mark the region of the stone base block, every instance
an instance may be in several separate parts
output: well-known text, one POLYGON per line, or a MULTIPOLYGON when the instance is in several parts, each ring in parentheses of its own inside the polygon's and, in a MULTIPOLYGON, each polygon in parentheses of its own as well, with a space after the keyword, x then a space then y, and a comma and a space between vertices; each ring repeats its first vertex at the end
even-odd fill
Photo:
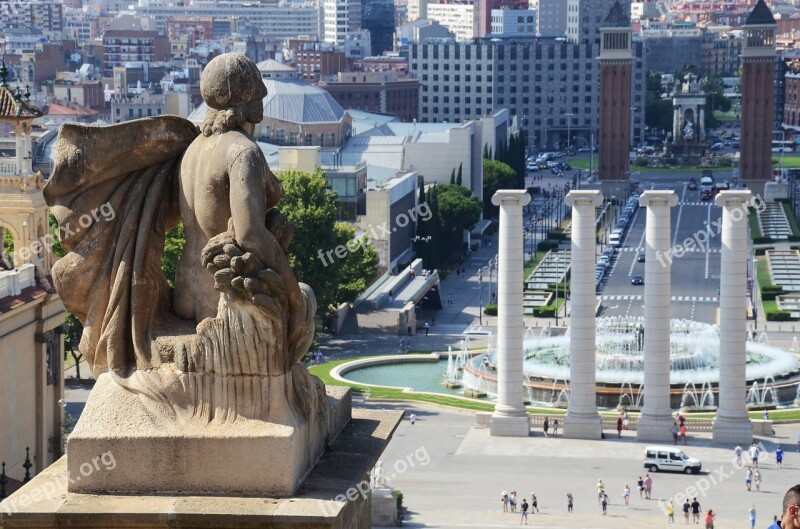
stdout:
MULTIPOLYGON (((309 529, 368 529, 372 527, 369 482, 370 472, 391 438, 402 417, 401 411, 354 410, 350 421, 312 469, 299 492, 290 498, 209 495, 205 496, 84 494, 69 492, 67 486, 69 479, 65 456, 39 474, 0 504, 0 525, 5 529, 110 528, 145 529, 309 529)), ((194 459, 198 473, 202 474, 213 455, 196 452, 194 459)), ((237 455, 243 462, 252 461, 259 454, 241 453, 237 455)), ((168 465, 158 473, 169 473, 173 470, 168 465)), ((265 476, 252 467, 249 473, 265 476)))
POLYGON ((670 415, 652 417, 643 413, 639 419, 636 426, 637 440, 644 442, 667 443, 673 443, 673 438, 671 430, 675 419, 670 415))
POLYGON ((564 417, 563 428, 563 438, 584 439, 598 440, 602 438, 602 417, 598 414, 581 416, 569 413, 564 417))
POLYGON ((530 416, 526 414, 521 416, 492 415, 489 426, 491 436, 510 437, 528 437, 530 433, 530 416))
MULTIPOLYGON (((67 448, 67 462, 70 478, 68 490, 75 493, 164 494, 236 494, 256 496, 287 496, 293 494, 325 449, 325 442, 336 437, 350 417, 351 405, 349 388, 327 387, 328 406, 322 406, 304 422, 281 401, 283 389, 279 377, 273 377, 270 399, 271 420, 259 420, 232 413, 218 413, 211 418, 202 416, 199 410, 190 417, 173 417, 148 396, 144 397, 104 373, 99 377, 78 423, 69 438, 67 448)), ((209 406, 220 405, 212 400, 209 406)))
POLYGON ((372 523, 373 527, 395 527, 399 525, 397 506, 397 499, 394 489, 388 488, 373 488, 371 501, 372 523))
POLYGON ((743 446, 747 446, 752 442, 753 436, 753 426, 749 418, 745 416, 740 419, 723 419, 718 417, 713 420, 712 425, 712 435, 714 442, 723 443, 734 445, 738 443, 743 446))

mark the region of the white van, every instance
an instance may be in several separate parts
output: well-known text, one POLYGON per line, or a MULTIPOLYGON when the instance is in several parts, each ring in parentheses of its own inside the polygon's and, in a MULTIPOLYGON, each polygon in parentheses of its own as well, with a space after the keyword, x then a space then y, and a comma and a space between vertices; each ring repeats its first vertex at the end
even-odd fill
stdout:
POLYGON ((611 246, 616 247, 621 245, 621 233, 613 232, 609 235, 608 240, 608 244, 611 246))
POLYGON ((644 464, 643 466, 652 472, 656 472, 660 470, 683 472, 687 474, 698 473, 700 472, 702 465, 701 461, 695 458, 688 457, 680 448, 673 446, 647 446, 645 450, 644 464))

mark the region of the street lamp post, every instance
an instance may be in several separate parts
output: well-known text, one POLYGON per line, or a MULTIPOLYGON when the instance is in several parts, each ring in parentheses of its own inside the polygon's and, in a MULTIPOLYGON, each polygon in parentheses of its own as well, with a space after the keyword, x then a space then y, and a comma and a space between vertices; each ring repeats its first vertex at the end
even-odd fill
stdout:
POLYGON ((482 269, 479 269, 479 277, 478 275, 479 283, 479 323, 482 327, 482 269))
POLYGON ((571 120, 574 115, 573 113, 567 113, 563 115, 568 118, 567 119, 567 125, 568 129, 567 142, 567 146, 566 153, 567 151, 567 156, 569 156, 571 140, 570 133, 571 135, 571 120))

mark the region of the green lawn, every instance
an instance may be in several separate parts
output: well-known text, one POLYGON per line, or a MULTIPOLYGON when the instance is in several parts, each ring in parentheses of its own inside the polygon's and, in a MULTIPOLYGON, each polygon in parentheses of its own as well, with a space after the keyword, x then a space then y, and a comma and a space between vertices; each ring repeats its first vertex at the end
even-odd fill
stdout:
POLYGON ((768 265, 767 258, 764 256, 759 256, 757 259, 757 279, 759 287, 762 289, 766 287, 772 286, 772 281, 771 276, 768 265))
POLYGON ((523 277, 523 281, 526 281, 529 276, 538 265, 545 256, 547 252, 535 252, 533 259, 529 260, 524 269, 523 277))
MULTIPOLYGON (((784 155, 783 160, 783 167, 788 169, 795 168, 800 168, 800 155, 784 155)), ((773 167, 775 168, 780 167, 780 157, 776 158, 773 153, 773 167)))
POLYGON ((738 120, 738 116, 737 113, 732 111, 728 112, 720 112, 718 111, 714 113, 714 118, 721 122, 734 122, 738 120))
POLYGON ((748 214, 748 220, 752 238, 758 238, 762 237, 762 233, 760 228, 757 211, 751 210, 748 214))
POLYGON ((782 206, 786 215, 792 231, 792 234, 796 236, 800 234, 800 229, 798 229, 798 225, 790 204, 786 202, 781 202, 782 206))

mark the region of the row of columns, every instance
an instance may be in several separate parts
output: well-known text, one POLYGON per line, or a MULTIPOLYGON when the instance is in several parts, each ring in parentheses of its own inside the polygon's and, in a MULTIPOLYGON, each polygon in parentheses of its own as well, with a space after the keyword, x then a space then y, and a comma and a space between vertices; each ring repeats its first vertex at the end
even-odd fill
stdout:
MULTIPOLYGON (((720 371, 718 412, 713 424, 713 438, 719 442, 751 442, 752 426, 746 410, 746 308, 747 210, 751 197, 748 190, 720 191, 715 203, 722 208, 720 310, 720 371)), ((650 190, 640 196, 640 206, 647 208, 644 310, 644 406, 637 425, 637 437, 642 441, 665 442, 670 440, 673 420, 670 398, 671 259, 666 258, 672 246, 670 210, 679 202, 674 192, 650 190)), ((599 190, 570 191, 564 201, 572 207, 570 374, 570 397, 567 415, 564 421, 564 437, 600 440, 602 433, 602 423, 596 404, 596 342, 594 269, 596 256, 595 208, 602 203, 603 198, 599 190)), ((490 424, 491 434, 503 436, 528 436, 530 424, 524 405, 523 384, 523 342, 522 283, 520 279, 523 271, 522 232, 522 209, 531 199, 523 190, 501 190, 491 199, 500 209, 498 295, 498 346, 497 369, 498 399, 490 424)))

